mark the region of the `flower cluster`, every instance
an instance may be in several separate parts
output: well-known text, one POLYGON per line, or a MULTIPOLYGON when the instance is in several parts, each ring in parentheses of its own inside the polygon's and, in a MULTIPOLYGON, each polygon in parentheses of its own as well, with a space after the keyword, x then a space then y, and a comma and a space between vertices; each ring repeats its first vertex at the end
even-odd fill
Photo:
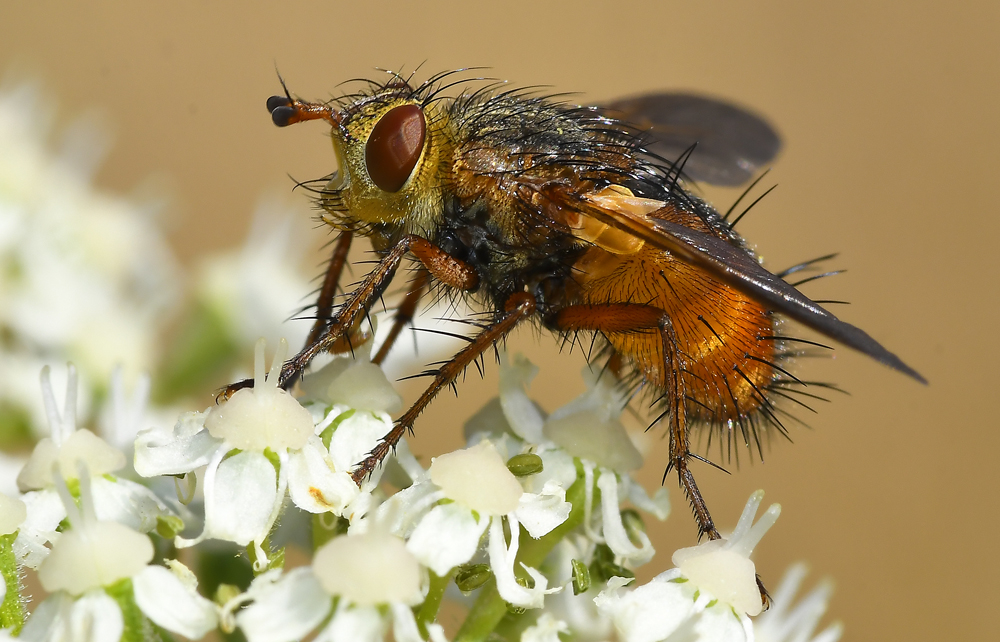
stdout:
POLYGON ((779 515, 777 504, 759 513, 764 493, 755 492, 729 536, 673 552, 672 568, 638 583, 635 570, 658 559, 644 520, 666 520, 671 508, 666 488, 649 493, 633 477, 643 458, 620 419, 628 397, 611 377, 584 368, 585 393, 548 415, 527 393, 538 369, 522 356, 502 356, 499 393, 464 425, 465 448, 420 461, 403 439, 381 467, 357 484, 351 474, 388 433, 404 402, 371 356, 374 338, 312 371, 289 393, 276 384, 289 344, 275 340, 278 323, 307 289, 281 258, 286 245, 257 223, 247 250, 204 263, 193 310, 154 376, 138 378, 129 397, 117 361, 131 370, 156 368, 163 308, 181 288, 161 236, 131 202, 91 190, 84 151, 100 146, 70 137, 61 156, 47 152, 37 121, 23 119, 40 104, 28 88, 0 94, 0 398, 0 446, 10 443, 11 426, 25 426, 24 456, 7 460, 13 470, 0 496, 0 640, 126 642, 239 632, 251 642, 290 642, 297 640, 435 642, 495 639, 552 642, 567 638, 629 642, 742 640, 836 642, 839 624, 816 632, 831 590, 825 583, 795 602, 805 571, 795 566, 773 594, 766 612, 750 555, 779 515), (161 420, 163 409, 148 406, 151 394, 175 400, 199 380, 230 368, 242 346, 263 334, 276 349, 267 368, 265 338, 256 343, 252 382, 216 405, 161 420), (466 615, 457 625, 442 615, 445 602, 455 602, 466 615))
MULTIPOLYGON (((625 400, 614 385, 585 369, 588 391, 547 417, 526 391, 537 370, 524 357, 503 358, 500 394, 466 423, 467 448, 435 457, 425 469, 402 440, 394 456, 359 487, 349 473, 391 428, 402 401, 380 369, 369 360, 370 343, 306 376, 297 399, 275 385, 287 347, 282 341, 266 373, 263 339, 257 344, 254 383, 204 412, 184 413, 172 428, 153 427, 140 432, 135 445, 135 468, 142 476, 200 479, 204 524, 194 538, 178 534, 196 519, 187 506, 113 474, 125 465, 123 453, 75 422, 75 375, 70 371, 64 409, 60 412, 46 371, 41 380, 52 436, 40 442, 20 474, 21 498, 0 497, 0 559, 6 581, 2 624, 28 640, 138 639, 158 628, 196 639, 216 628, 241 631, 252 642, 290 642, 313 634, 318 639, 383 640, 388 633, 405 642, 484 639, 489 636, 555 642, 561 634, 635 642, 666 640, 810 640, 830 590, 822 586, 795 607, 790 604, 804 572, 798 567, 775 593, 776 606, 765 614, 750 553, 779 515, 775 504, 754 524, 763 493, 754 493, 730 537, 675 551, 671 569, 636 587, 634 571, 656 555, 637 510, 662 520, 671 512, 664 488, 650 496, 629 475, 642 461, 619 419, 625 400), (206 546, 210 539, 244 547, 255 578, 247 584, 222 583, 211 600, 198 594, 196 572, 161 551, 206 546), (295 515, 311 515, 313 556, 306 565, 284 570, 283 552, 272 543, 278 521, 296 521, 295 515), (25 569, 34 569, 48 597, 27 618, 19 582, 25 569), (469 613, 459 630, 446 632, 437 615, 445 599, 469 604, 469 613)), ((812 639, 828 642, 839 638, 839 627, 830 627, 812 639)), ((191 502, 190 490, 177 485, 183 500, 191 502)))
MULTIPOLYGON (((151 370, 159 359, 159 333, 169 321, 181 291, 178 269, 155 217, 161 207, 157 198, 130 199, 94 188, 90 182, 107 146, 92 118, 83 117, 64 131, 58 144, 51 143, 51 104, 36 86, 27 83, 0 88, 0 327, 0 422, 6 427, 16 426, 23 443, 42 433, 45 415, 34 385, 40 368, 73 360, 84 378, 84 409, 103 393, 113 369, 122 364, 130 374, 151 370)), ((3 479, 3 490, 13 490, 3 479)))

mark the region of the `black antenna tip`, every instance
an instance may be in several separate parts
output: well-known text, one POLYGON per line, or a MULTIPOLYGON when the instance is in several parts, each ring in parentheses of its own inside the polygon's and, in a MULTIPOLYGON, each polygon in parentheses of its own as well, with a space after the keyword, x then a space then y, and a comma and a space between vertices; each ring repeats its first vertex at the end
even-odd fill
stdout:
POLYGON ((269 113, 273 113, 278 108, 284 106, 290 106, 291 102, 286 96, 281 96, 275 95, 268 98, 266 102, 266 106, 269 113))
POLYGON ((279 127, 284 127, 290 125, 293 117, 296 115, 297 111, 294 107, 283 105, 279 105, 272 110, 271 115, 273 123, 279 127))

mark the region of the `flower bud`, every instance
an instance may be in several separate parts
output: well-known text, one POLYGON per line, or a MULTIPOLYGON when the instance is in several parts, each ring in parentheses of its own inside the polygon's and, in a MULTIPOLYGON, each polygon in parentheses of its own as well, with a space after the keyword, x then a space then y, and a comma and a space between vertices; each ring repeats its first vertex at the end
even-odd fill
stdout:
POLYGON ((484 584, 492 577, 492 573, 488 564, 465 564, 460 567, 455 578, 455 583, 461 591, 467 593, 479 588, 484 584))
POLYGON ((571 563, 572 567, 572 583, 574 595, 578 595, 587 592, 591 586, 591 578, 589 568, 582 562, 573 558, 571 563))
POLYGON ((544 467, 542 459, 539 455, 532 453, 523 453, 514 456, 508 460, 507 465, 508 470, 517 477, 525 477, 543 472, 544 467))

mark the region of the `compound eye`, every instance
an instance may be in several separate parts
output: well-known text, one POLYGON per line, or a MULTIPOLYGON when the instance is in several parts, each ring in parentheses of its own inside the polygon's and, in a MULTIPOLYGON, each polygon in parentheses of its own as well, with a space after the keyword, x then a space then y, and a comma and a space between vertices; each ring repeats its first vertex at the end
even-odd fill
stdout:
POLYGON ((404 105, 393 108, 382 117, 371 132, 366 145, 366 164, 369 176, 378 187, 387 192, 398 192, 409 178, 421 154, 426 134, 426 125, 422 110, 418 105, 404 105))

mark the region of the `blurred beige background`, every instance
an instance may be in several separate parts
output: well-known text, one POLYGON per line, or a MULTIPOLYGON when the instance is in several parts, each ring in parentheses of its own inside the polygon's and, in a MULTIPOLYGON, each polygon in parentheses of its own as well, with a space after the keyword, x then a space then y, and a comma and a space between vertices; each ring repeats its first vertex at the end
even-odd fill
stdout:
MULTIPOLYGON (((859 2, 815 3, 579 2, 277 3, 255 4, 186 1, 158 11, 145 3, 6 3, 0 23, 0 68, 40 77, 59 104, 61 119, 90 108, 109 114, 117 140, 97 180, 103 187, 128 191, 154 173, 166 177, 175 201, 169 211, 171 239, 184 260, 242 240, 254 205, 264 188, 290 189, 292 176, 311 179, 332 171, 332 155, 320 124, 280 130, 269 124, 264 98, 278 91, 276 65, 296 94, 324 99, 345 79, 374 74, 373 66, 409 69, 424 62, 419 74, 480 64, 517 83, 577 92, 582 103, 662 88, 694 90, 737 100, 770 117, 787 145, 768 180, 781 184, 739 228, 776 268, 837 250, 847 274, 806 289, 815 298, 846 298, 853 304, 837 311, 896 351, 932 381, 926 388, 853 353, 838 349, 835 359, 800 364, 807 377, 835 381, 852 392, 808 419, 815 430, 793 429, 794 445, 775 441, 767 464, 744 465, 730 477, 704 466, 695 471, 718 522, 731 528, 750 491, 763 487, 785 512, 757 552, 758 570, 774 586, 789 563, 807 560, 812 580, 831 575, 838 585, 829 615, 846 623, 846 639, 993 639, 993 610, 1000 599, 996 453, 1000 444, 991 392, 998 359, 996 237, 1000 226, 994 189, 1000 163, 1000 5, 994 2, 941 3, 859 2)), ((429 455, 461 443, 456 421, 495 393, 496 367, 485 383, 471 376, 457 400, 445 394, 417 425, 416 451, 429 455)), ((548 370, 531 391, 551 409, 579 392, 580 355, 558 355, 553 340, 526 332, 515 343, 548 370)), ((670 477, 675 514, 657 533, 661 568, 674 548, 693 544, 694 526, 670 477)), ((666 460, 662 442, 648 460, 643 478, 656 485, 666 460)), ((726 206, 735 195, 712 190, 708 195, 726 206)), ((319 261, 303 248, 306 265, 319 261)))

